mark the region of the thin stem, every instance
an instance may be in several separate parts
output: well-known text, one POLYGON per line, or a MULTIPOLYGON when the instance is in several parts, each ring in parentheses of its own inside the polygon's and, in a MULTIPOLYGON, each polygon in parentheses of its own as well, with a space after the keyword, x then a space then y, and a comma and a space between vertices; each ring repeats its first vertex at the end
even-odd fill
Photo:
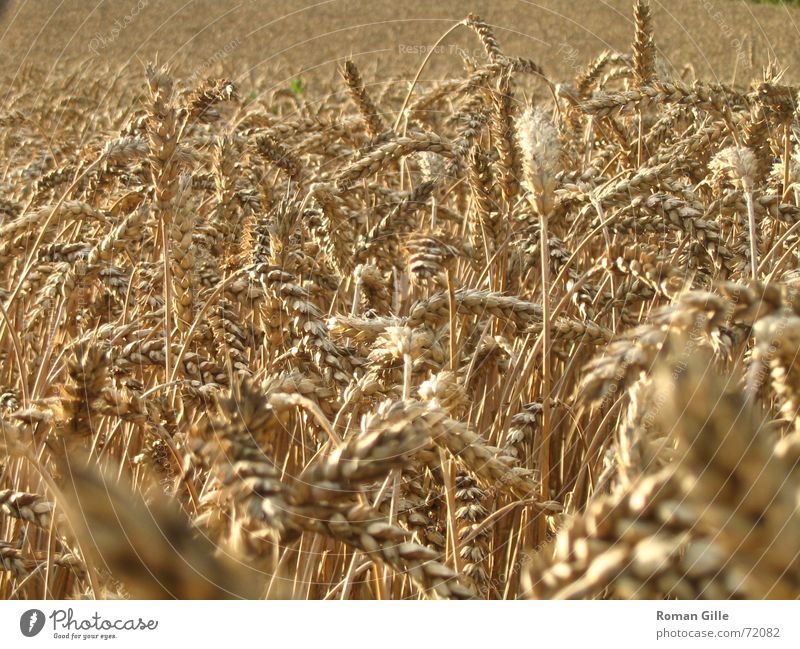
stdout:
POLYGON ((449 531, 448 539, 452 539, 451 548, 454 568, 457 573, 461 573, 460 562, 460 553, 458 535, 458 531, 455 514, 456 510, 455 495, 455 480, 450 461, 445 455, 444 451, 440 447, 439 452, 439 457, 444 479, 445 495, 447 507, 447 520, 449 531))
POLYGON ((449 338, 450 360, 450 369, 455 376, 458 368, 458 364, 456 340, 456 306, 454 288, 452 276, 450 269, 446 270, 448 292, 449 312, 449 322, 450 334, 449 338))
POLYGON ((784 154, 783 177, 783 189, 782 200, 787 200, 790 189, 790 174, 791 152, 791 146, 790 127, 788 124, 784 126, 784 154))
POLYGON ((443 34, 429 50, 425 58, 416 73, 408 92, 400 109, 396 120, 393 126, 393 130, 397 132, 411 97, 423 70, 426 66, 432 55, 438 50, 438 46, 444 41, 447 36, 458 28, 465 25, 465 21, 462 20, 454 25, 443 34))
MULTIPOLYGON (((551 376, 550 357, 550 303, 549 251, 548 238, 548 215, 542 214, 540 220, 541 229, 540 242, 542 285, 542 327, 542 395, 543 399, 542 438, 539 461, 541 478, 541 497, 543 501, 549 499, 550 447, 551 432, 550 411, 551 376)), ((544 534, 545 519, 540 517, 540 534, 544 534)))
POLYGON ((753 195, 752 191, 745 191, 745 196, 747 205, 750 246, 751 278, 756 281, 758 275, 758 262, 757 239, 757 235, 755 213, 753 195))
POLYGON ((160 221, 160 226, 163 248, 163 280, 164 304, 165 368, 165 377, 172 377, 171 352, 171 326, 172 320, 171 316, 172 302, 171 286, 170 255, 169 227, 162 215, 160 221))

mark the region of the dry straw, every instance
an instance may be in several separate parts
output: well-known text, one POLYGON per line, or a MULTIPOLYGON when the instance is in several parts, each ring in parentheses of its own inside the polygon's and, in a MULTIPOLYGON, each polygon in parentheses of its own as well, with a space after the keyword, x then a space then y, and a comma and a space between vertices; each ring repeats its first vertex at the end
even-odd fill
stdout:
POLYGON ((272 92, 270 80, 244 75, 241 89, 223 76, 192 85, 154 64, 141 73, 97 70, 93 80, 60 63, 31 88, 31 74, 9 79, 0 123, 6 130, 0 218, 0 598, 275 597, 334 599, 796 597, 797 555, 800 305, 798 294, 797 90, 771 68, 748 88, 673 76, 657 55, 659 13, 637 0, 629 51, 601 53, 572 78, 551 79, 537 62, 509 56, 491 22, 471 14, 442 37, 483 48, 464 73, 430 83, 423 64, 410 87, 348 61, 329 85, 272 92))

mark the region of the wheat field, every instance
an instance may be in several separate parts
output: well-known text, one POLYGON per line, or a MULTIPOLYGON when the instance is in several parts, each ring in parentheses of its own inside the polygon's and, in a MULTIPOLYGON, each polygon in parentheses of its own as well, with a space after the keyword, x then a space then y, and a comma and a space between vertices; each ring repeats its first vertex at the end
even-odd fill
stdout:
POLYGON ((106 70, 89 83, 81 67, 66 62, 45 72, 28 65, 9 82, 0 116, 4 162, 0 214, 0 593, 3 599, 232 598, 356 599, 795 598, 800 594, 800 370, 800 165, 797 92, 774 62, 737 85, 696 79, 692 67, 666 66, 648 2, 636 0, 629 48, 583 61, 572 77, 552 78, 536 61, 507 54, 489 23, 472 13, 440 34, 464 33, 475 43, 457 76, 418 79, 373 80, 347 58, 330 84, 309 89, 299 80, 265 94, 227 77, 182 76, 159 62, 106 70))

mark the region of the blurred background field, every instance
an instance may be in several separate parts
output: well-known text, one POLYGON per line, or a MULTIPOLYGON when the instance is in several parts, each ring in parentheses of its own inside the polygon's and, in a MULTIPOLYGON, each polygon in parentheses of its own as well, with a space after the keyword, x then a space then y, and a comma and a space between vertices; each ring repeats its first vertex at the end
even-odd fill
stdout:
MULTIPOLYGON (((411 78, 430 47, 447 28, 472 10, 490 22, 508 53, 536 59, 554 80, 573 78, 576 68, 606 48, 628 51, 633 27, 629 0, 541 0, 534 2, 515 0, 458 0, 390 2, 385 0, 241 0, 229 3, 212 0, 91 0, 9 0, 0 18, 0 54, 7 74, 13 75, 24 65, 51 67, 66 61, 98 58, 122 66, 140 66, 158 55, 161 62, 169 62, 179 75, 229 74, 244 81, 248 75, 259 78, 266 69, 277 87, 300 75, 308 83, 335 77, 337 63, 352 56, 367 78, 411 78)), ((787 69, 787 80, 797 79, 799 10, 788 6, 733 0, 672 0, 652 3, 660 51, 668 65, 691 65, 698 78, 745 82, 758 75, 770 57, 787 69)), ((472 53, 477 43, 464 31, 454 33, 433 56, 425 72, 430 79, 447 76, 460 69, 462 52, 472 53)))

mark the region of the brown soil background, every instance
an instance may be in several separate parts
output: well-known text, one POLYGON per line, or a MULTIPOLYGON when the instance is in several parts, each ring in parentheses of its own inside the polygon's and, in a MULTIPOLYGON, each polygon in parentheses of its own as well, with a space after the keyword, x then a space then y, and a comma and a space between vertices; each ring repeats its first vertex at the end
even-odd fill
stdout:
MULTIPOLYGON (((542 0, 400 1, 330 0, 11 0, 0 2, 0 55, 5 73, 14 76, 26 63, 51 69, 66 61, 95 58, 117 65, 141 66, 158 55, 160 62, 169 62, 179 75, 222 73, 239 78, 245 87, 248 76, 265 78, 279 88, 298 75, 310 84, 334 77, 337 62, 353 56, 368 80, 411 78, 423 59, 420 49, 433 44, 442 33, 472 10, 492 24, 506 53, 536 59, 554 80, 571 79, 578 68, 605 48, 628 51, 633 30, 630 0, 542 0), (139 3, 145 5, 116 36, 114 31, 139 3)), ((783 7, 755 5, 744 0, 678 0, 652 3, 658 47, 668 64, 680 69, 688 62, 700 78, 731 82, 738 53, 737 83, 757 77, 770 56, 787 69, 787 80, 800 79, 800 10, 783 7)), ((459 48, 478 52, 478 40, 465 29, 449 35, 441 51, 433 55, 425 77, 446 77, 460 68, 459 48)))

